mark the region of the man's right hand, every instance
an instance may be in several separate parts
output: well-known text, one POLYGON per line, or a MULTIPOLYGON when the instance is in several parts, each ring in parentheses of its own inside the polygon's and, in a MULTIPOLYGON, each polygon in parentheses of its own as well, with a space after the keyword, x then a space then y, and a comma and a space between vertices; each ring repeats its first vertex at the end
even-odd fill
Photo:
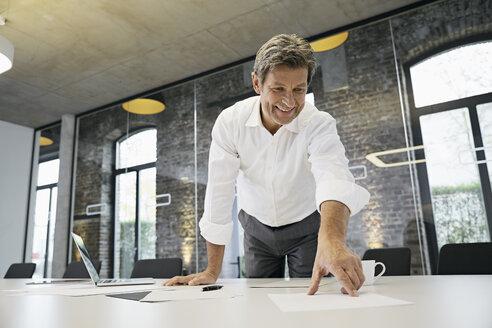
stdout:
POLYGON ((185 284, 190 286, 203 285, 211 284, 215 283, 218 277, 211 272, 207 270, 199 273, 192 274, 185 276, 176 276, 162 284, 165 286, 172 286, 181 284, 185 284))
POLYGON ((192 286, 210 284, 216 283, 221 271, 225 247, 224 245, 219 245, 213 244, 207 241, 207 247, 208 265, 205 271, 185 276, 176 276, 172 278, 163 284, 165 286, 171 286, 181 284, 186 284, 192 286))

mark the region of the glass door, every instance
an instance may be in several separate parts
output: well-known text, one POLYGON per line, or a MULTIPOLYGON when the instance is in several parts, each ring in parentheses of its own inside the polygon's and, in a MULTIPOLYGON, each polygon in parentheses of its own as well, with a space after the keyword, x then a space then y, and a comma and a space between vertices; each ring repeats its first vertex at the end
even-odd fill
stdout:
POLYGON ((473 136, 474 132, 471 125, 468 108, 460 108, 441 112, 420 116, 420 122, 425 153, 426 165, 431 195, 433 213, 437 238, 437 245, 439 250, 444 244, 453 243, 462 243, 490 241, 487 223, 487 218, 480 174, 476 158, 476 149, 473 136))
POLYGON ((490 229, 492 225, 492 195, 490 179, 491 173, 490 161, 492 154, 492 86, 490 78, 492 71, 491 65, 492 41, 485 40, 443 50, 415 63, 409 63, 406 69, 407 78, 411 81, 409 87, 410 113, 412 117, 414 144, 424 146, 425 162, 417 166, 424 217, 426 224, 430 258, 435 272, 439 250, 444 244, 455 243, 489 242, 491 240, 490 229))

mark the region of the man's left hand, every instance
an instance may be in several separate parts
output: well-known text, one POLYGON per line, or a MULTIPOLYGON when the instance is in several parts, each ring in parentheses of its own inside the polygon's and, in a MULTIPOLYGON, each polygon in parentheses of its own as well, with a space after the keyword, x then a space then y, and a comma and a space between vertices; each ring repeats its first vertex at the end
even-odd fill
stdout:
POLYGON ((310 287, 308 291, 308 295, 312 295, 316 293, 319 287, 320 282, 323 277, 329 273, 333 274, 340 284, 342 293, 354 296, 358 296, 357 290, 361 287, 365 279, 362 270, 362 264, 360 258, 343 243, 340 242, 330 243, 323 238, 319 238, 317 252, 314 264, 310 287))

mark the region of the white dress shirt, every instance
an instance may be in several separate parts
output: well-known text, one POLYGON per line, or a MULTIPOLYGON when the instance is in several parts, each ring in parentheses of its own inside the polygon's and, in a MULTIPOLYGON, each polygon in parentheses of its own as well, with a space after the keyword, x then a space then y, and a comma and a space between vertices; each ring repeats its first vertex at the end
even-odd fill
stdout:
POLYGON ((232 207, 235 195, 235 182, 237 178, 238 206, 264 224, 273 227, 282 226, 300 221, 319 208, 321 203, 328 200, 336 200, 346 205, 354 216, 370 200, 368 191, 354 183, 354 178, 349 170, 344 148, 337 133, 335 119, 327 113, 320 111, 311 104, 306 102, 298 117, 288 124, 283 126, 273 135, 262 125, 260 113, 260 96, 255 96, 239 102, 221 112, 216 121, 212 131, 212 140, 209 156, 208 178, 203 215, 200 221, 201 236, 213 244, 224 245, 229 242, 233 230, 232 207))

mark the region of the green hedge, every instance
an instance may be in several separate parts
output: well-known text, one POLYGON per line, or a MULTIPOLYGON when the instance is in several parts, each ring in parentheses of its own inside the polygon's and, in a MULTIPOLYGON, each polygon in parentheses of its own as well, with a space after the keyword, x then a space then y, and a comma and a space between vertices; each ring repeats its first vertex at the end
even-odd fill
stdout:
POLYGON ((461 185, 453 187, 447 186, 439 186, 431 188, 432 198, 433 212, 439 246, 449 243, 458 243, 488 241, 488 232, 486 215, 483 203, 481 188, 479 183, 472 183, 474 184, 461 185))
MULTIPOLYGON (((120 222, 120 277, 125 278, 129 278, 134 265, 135 231, 135 223, 130 221, 126 222, 120 222)), ((141 246, 140 253, 140 258, 144 259, 155 258, 156 246, 156 233, 155 222, 142 221, 140 224, 140 242, 141 246)))

